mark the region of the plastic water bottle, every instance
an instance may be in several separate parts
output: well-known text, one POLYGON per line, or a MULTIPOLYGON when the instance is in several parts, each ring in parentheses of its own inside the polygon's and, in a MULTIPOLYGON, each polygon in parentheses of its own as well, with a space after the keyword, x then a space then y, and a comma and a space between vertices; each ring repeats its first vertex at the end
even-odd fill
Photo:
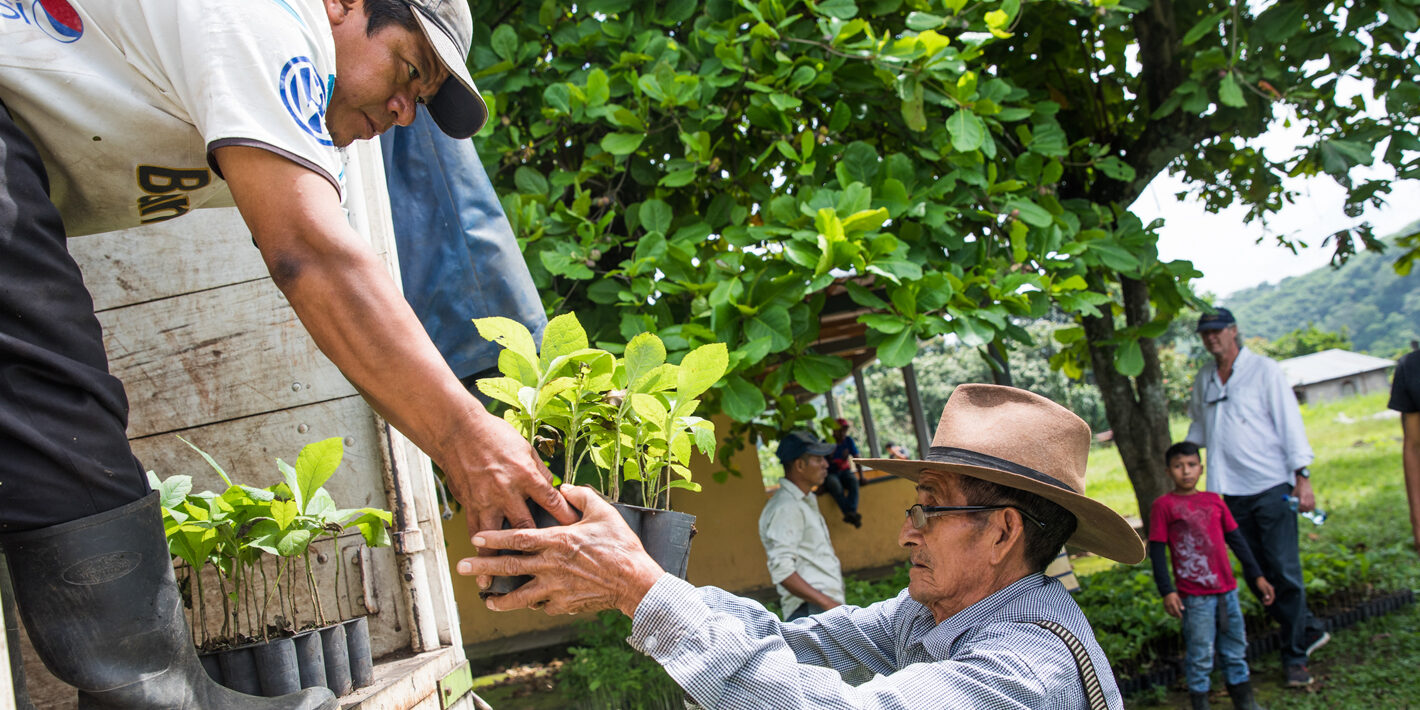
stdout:
MULTIPOLYGON (((1327 513, 1323 510, 1318 508, 1311 511, 1299 513, 1303 517, 1311 521, 1314 525, 1319 526, 1323 525, 1327 518, 1327 513)), ((1287 502, 1291 511, 1295 513, 1299 512, 1299 497, 1292 495, 1287 495, 1283 497, 1287 502)))

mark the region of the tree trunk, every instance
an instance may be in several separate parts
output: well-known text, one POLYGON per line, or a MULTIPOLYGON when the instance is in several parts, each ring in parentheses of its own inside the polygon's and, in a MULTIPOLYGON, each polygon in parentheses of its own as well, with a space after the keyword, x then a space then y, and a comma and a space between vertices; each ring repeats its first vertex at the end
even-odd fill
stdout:
MULTIPOLYGON (((1105 405, 1107 418, 1113 430, 1113 438, 1133 487, 1146 532, 1151 502, 1169 490, 1163 455, 1170 444, 1169 417, 1157 347, 1152 339, 1140 339, 1145 366, 1141 373, 1133 378, 1121 374, 1114 367, 1114 346, 1102 345, 1116 333, 1111 315, 1099 317, 1085 317, 1083 324, 1089 344, 1092 368, 1105 405)), ((1132 326, 1150 321, 1149 287, 1142 281, 1123 278, 1122 283, 1126 323, 1132 326)))
POLYGON ((998 341, 993 341, 988 344, 982 355, 986 361, 991 373, 993 384, 1005 386, 1013 386, 1013 378, 1010 367, 1007 350, 999 345, 998 341))

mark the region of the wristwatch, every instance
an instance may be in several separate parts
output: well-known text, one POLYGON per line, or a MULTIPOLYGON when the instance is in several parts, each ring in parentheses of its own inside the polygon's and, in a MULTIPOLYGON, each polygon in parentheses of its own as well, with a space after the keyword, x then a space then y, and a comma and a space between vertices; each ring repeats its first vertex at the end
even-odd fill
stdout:
POLYGON ((1310 470, 1305 466, 1295 471, 1296 476, 1303 478, 1310 479, 1310 470))

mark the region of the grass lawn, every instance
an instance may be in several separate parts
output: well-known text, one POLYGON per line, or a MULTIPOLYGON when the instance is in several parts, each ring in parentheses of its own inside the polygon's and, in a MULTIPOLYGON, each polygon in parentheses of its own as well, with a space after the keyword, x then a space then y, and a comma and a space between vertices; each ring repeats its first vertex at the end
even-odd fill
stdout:
MULTIPOLYGON (((1316 454, 1312 478, 1319 506, 1330 514, 1324 526, 1315 527, 1303 520, 1302 555, 1321 554, 1337 546, 1369 551, 1379 567, 1385 589, 1420 588, 1420 557, 1413 548, 1400 457, 1400 421, 1385 409, 1385 392, 1302 409, 1308 436, 1316 454)), ((1415 680, 1415 669, 1420 666, 1420 608, 1414 606, 1334 633, 1334 640, 1312 657, 1310 667, 1318 682, 1304 692, 1282 688, 1280 662, 1275 652, 1253 663, 1253 670, 1260 703, 1271 710, 1290 708, 1387 708, 1420 707, 1420 683, 1415 680)), ((1137 515, 1137 504, 1115 450, 1103 447, 1091 453, 1089 493, 1126 515, 1137 515)), ((1135 698, 1130 708, 1187 707, 1187 695, 1177 688, 1166 697, 1155 699, 1135 698)), ((1083 574, 1104 565, 1092 559, 1077 570, 1083 574)), ((1186 431, 1186 421, 1176 421, 1173 428, 1177 439, 1186 431)), ((1215 706, 1232 707, 1223 695, 1213 698, 1215 706)), ((1215 675, 1215 689, 1221 689, 1222 681, 1215 675)))

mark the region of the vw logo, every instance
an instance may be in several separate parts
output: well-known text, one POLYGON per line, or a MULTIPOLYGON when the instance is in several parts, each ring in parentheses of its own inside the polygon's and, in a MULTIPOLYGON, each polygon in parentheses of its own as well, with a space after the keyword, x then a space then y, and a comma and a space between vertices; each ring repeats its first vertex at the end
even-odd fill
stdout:
POLYGON ((299 56, 288 61, 281 71, 279 85, 282 99, 290 115, 303 130, 316 138, 320 144, 328 146, 334 145, 324 125, 328 99, 326 85, 313 61, 309 57, 299 56))

